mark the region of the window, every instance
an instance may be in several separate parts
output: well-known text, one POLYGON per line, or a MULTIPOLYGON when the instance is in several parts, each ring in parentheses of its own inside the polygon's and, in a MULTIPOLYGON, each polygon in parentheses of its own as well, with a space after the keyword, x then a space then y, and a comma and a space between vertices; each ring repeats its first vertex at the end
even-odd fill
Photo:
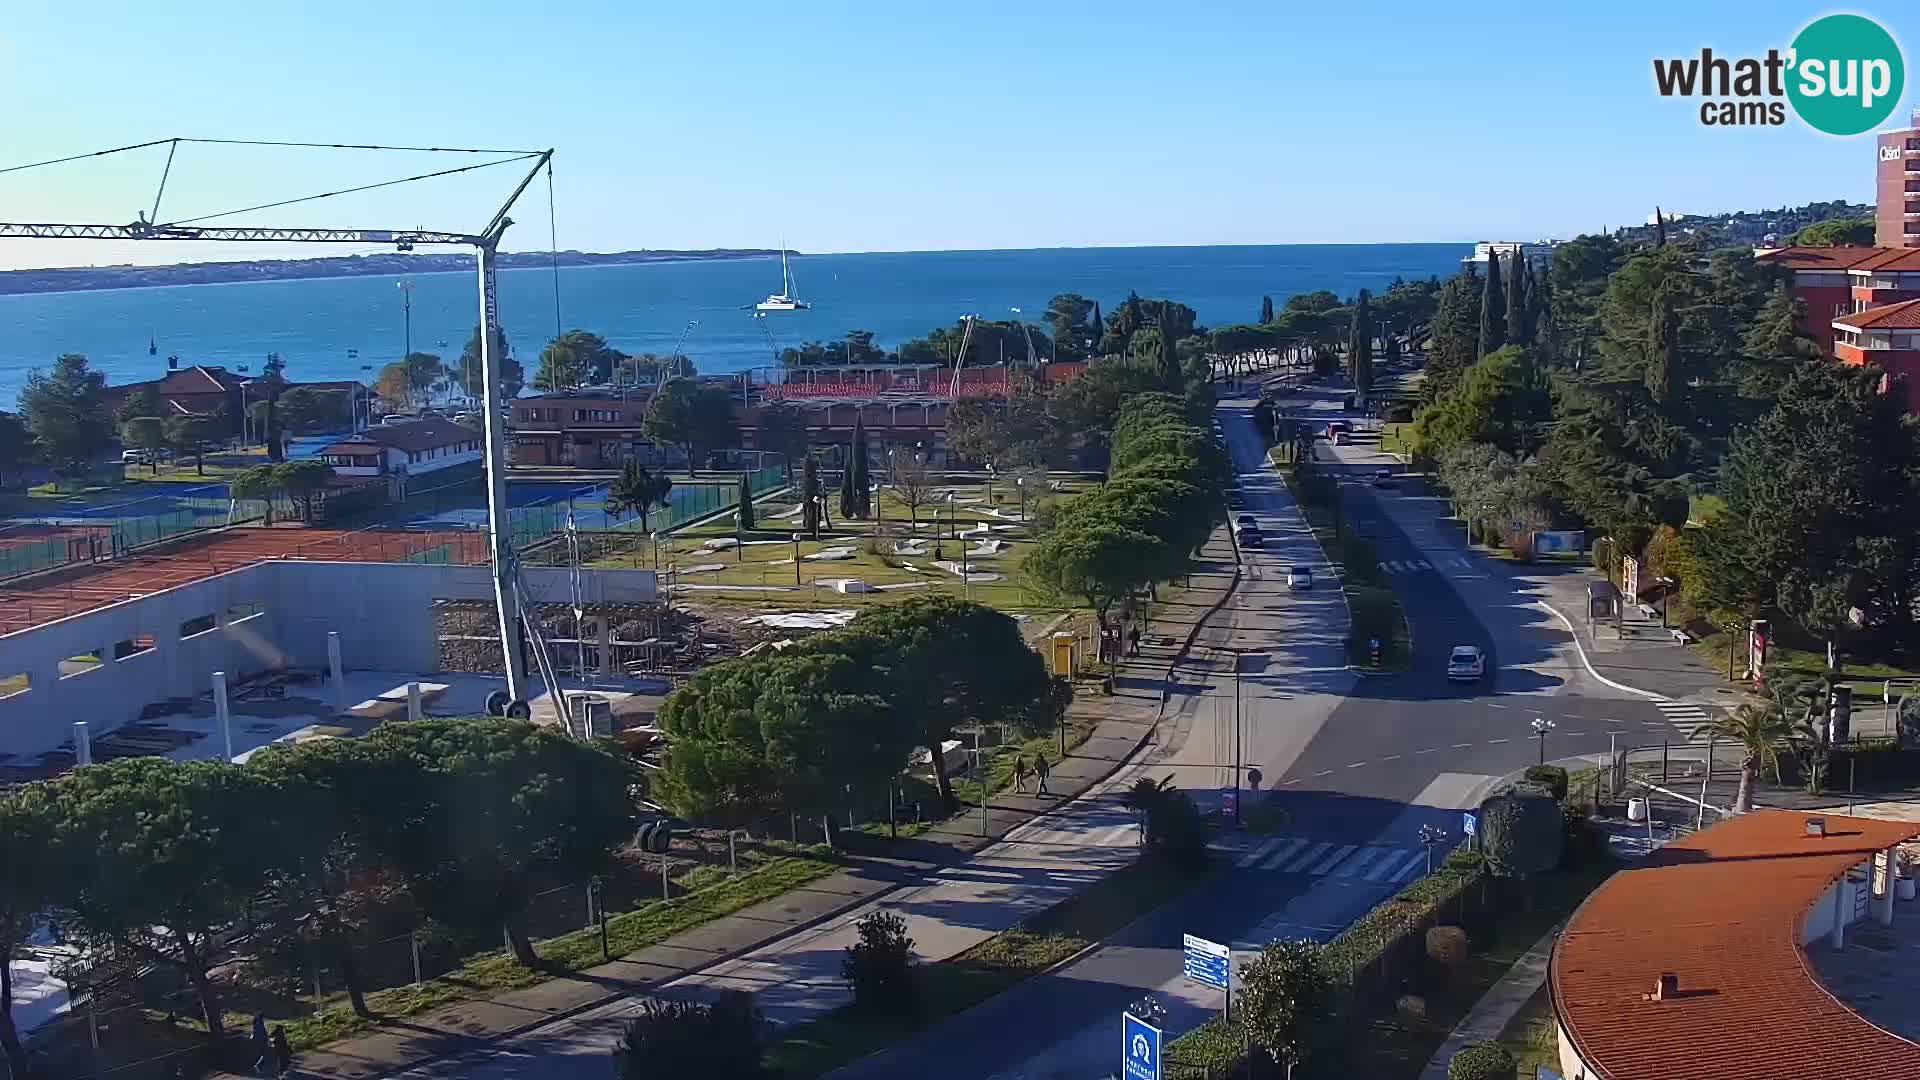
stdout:
POLYGON ((31 687, 30 676, 25 671, 8 675, 0 675, 0 699, 6 698, 27 692, 31 687))
POLYGON ((59 664, 60 678, 69 678, 96 670, 103 666, 102 657, 104 650, 96 650, 63 659, 59 664))
POLYGON ((155 640, 151 635, 139 634, 132 638, 117 642, 113 648, 113 658, 117 661, 123 661, 151 651, 155 648, 155 640))
POLYGON ((215 629, 217 622, 215 615, 210 613, 181 622, 179 629, 179 635, 183 640, 215 629))
POLYGON ((263 605, 255 601, 241 601, 230 605, 226 613, 228 625, 265 613, 263 605))

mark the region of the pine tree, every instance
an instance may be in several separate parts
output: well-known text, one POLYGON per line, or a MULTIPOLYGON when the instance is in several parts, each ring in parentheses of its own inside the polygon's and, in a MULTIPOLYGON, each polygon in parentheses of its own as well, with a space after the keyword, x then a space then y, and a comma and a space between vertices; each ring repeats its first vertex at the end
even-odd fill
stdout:
POLYGON ((857 417, 853 434, 851 471, 854 488, 854 510, 848 517, 864 519, 871 515, 871 482, 869 472, 869 452, 868 439, 862 420, 857 417))
POLYGON ((1274 321, 1275 313, 1273 301, 1271 296, 1263 296, 1262 301, 1259 323, 1263 325, 1274 321))
POLYGON ((1482 295, 1478 357, 1483 357, 1505 345, 1506 303, 1499 258, 1490 251, 1488 259, 1486 281, 1482 295))
POLYGON ((1664 283, 1656 293, 1648 334, 1645 385, 1656 406, 1663 410, 1670 405, 1674 379, 1679 365, 1678 321, 1675 313, 1672 288, 1664 283))
POLYGON ((1529 306, 1532 301, 1529 291, 1530 278, 1528 262, 1522 249, 1516 248, 1513 256, 1512 271, 1507 279, 1506 342, 1524 346, 1532 337, 1527 325, 1529 306))
POLYGON ((739 529, 743 532, 753 531, 756 527, 750 474, 743 472, 739 480, 738 503, 739 501, 738 518, 739 529))

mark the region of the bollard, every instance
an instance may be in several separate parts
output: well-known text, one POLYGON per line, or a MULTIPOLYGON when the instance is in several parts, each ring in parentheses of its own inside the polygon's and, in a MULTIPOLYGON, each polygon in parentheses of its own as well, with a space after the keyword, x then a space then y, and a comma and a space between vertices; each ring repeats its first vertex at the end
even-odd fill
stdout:
POLYGON ((737 833, 730 830, 728 834, 730 874, 738 874, 737 862, 736 839, 737 833))
POLYGON ((234 756, 231 721, 228 699, 226 675, 225 671, 214 671, 212 675, 212 691, 217 730, 222 741, 224 761, 231 762, 234 756))
POLYGON ((407 697, 408 717, 409 721, 417 722, 423 719, 423 710, 420 683, 416 681, 410 681, 407 686, 407 697))
POLYGON ((82 766, 91 764, 93 760, 92 755, 90 734, 88 722, 84 721, 73 722, 75 753, 76 765, 82 766))
POLYGON ((415 986, 423 983, 419 940, 416 932, 409 932, 409 937, 413 971, 413 980, 415 986))

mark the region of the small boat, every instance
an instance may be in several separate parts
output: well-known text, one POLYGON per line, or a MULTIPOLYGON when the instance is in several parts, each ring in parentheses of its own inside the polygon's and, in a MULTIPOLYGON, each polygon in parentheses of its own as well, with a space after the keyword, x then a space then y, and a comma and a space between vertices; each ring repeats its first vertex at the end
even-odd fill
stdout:
POLYGON ((754 306, 757 311, 784 311, 807 310, 810 306, 797 298, 789 265, 787 252, 783 243, 782 256, 783 288, 780 293, 771 295, 754 306))

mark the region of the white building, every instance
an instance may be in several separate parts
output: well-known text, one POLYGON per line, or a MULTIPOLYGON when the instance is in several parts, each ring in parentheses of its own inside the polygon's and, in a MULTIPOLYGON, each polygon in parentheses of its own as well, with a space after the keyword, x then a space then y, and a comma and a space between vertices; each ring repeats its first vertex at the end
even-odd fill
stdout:
POLYGON ((482 459, 484 438, 479 431, 442 418, 430 417, 405 423, 377 425, 323 449, 319 456, 341 476, 415 476, 482 459))
POLYGON ((1530 265, 1540 269, 1551 262, 1553 249, 1561 242, 1549 239, 1535 242, 1478 242, 1472 255, 1462 259, 1463 268, 1471 267, 1483 271, 1491 255, 1497 255, 1505 262, 1509 263, 1515 250, 1523 250, 1530 265))

